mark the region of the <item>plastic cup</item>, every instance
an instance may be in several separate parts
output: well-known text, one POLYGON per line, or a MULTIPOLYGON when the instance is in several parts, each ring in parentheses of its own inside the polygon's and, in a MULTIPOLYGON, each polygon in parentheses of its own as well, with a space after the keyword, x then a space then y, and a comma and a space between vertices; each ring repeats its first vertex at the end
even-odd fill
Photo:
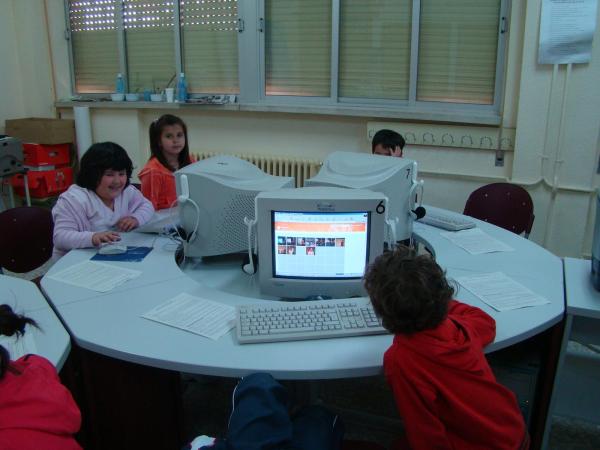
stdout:
POLYGON ((166 97, 166 101, 169 102, 174 102, 174 88, 166 88, 165 91, 166 97))

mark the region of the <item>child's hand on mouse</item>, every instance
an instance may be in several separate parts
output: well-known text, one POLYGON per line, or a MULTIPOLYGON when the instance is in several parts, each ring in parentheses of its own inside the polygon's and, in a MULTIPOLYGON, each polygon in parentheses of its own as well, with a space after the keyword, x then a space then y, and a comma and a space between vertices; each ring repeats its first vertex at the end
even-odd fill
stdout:
POLYGON ((139 223, 137 219, 131 216, 126 216, 128 217, 123 217, 116 223, 116 227, 121 231, 125 232, 130 231, 135 228, 138 227, 139 223))
POLYGON ((104 243, 108 243, 118 241, 121 239, 119 233, 112 231, 106 231, 104 232, 100 232, 94 233, 92 237, 92 241, 93 245, 97 247, 104 243))

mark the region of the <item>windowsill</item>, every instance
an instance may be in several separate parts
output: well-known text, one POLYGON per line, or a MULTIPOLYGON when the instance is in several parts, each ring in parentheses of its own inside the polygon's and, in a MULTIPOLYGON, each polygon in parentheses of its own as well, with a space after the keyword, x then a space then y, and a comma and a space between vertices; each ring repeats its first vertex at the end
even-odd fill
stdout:
POLYGON ((56 108, 69 108, 79 106, 85 106, 102 109, 167 109, 171 110, 186 109, 225 111, 270 112, 280 113, 330 115, 388 119, 398 119, 410 121, 437 122, 494 126, 499 125, 501 120, 499 114, 476 112, 459 112, 455 110, 433 109, 419 111, 414 109, 404 110, 400 108, 388 109, 380 107, 358 106, 280 105, 252 104, 187 104, 160 102, 152 102, 140 101, 136 102, 88 101, 77 101, 65 100, 54 103, 56 108))

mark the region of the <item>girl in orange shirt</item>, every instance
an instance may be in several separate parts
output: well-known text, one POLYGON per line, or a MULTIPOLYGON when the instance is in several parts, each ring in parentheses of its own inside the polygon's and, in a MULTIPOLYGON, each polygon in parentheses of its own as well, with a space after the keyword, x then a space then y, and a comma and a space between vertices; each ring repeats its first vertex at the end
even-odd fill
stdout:
POLYGON ((173 172, 191 163, 189 151, 186 124, 178 117, 170 114, 166 114, 151 123, 149 130, 151 157, 139 174, 142 192, 145 197, 150 200, 156 210, 168 208, 173 205, 177 197, 173 172))

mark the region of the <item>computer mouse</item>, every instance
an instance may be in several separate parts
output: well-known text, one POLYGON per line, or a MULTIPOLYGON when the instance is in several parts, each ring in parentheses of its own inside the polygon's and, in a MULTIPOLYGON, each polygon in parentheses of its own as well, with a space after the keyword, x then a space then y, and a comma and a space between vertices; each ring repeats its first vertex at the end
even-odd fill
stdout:
POLYGON ((127 251, 127 247, 124 243, 114 242, 112 243, 107 243, 100 246, 98 253, 102 255, 116 255, 125 253, 127 251))

